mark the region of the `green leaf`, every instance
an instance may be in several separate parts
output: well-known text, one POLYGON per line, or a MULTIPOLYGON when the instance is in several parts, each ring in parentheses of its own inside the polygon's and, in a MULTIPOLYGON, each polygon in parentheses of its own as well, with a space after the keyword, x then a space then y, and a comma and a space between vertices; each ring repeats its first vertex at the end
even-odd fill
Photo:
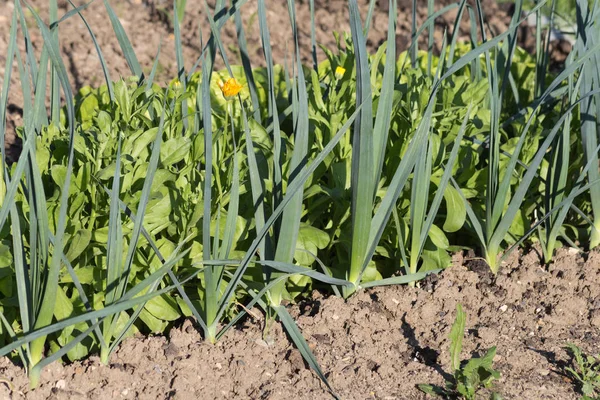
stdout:
POLYGON ((120 81, 116 82, 114 86, 115 92, 115 99, 118 105, 122 115, 125 122, 129 123, 131 120, 132 109, 132 105, 131 96, 127 84, 121 79, 120 81))
MULTIPOLYGON (((81 284, 91 284, 95 282, 94 278, 95 266, 86 266, 79 268, 75 269, 75 273, 78 279, 81 284)), ((73 283, 73 279, 70 275, 66 275, 61 279, 61 283, 73 283)))
POLYGON ((136 138, 131 145, 132 146, 131 150, 126 149, 128 148, 124 144, 124 153, 129 154, 135 159, 138 158, 141 153, 148 148, 149 144, 155 139, 158 132, 158 127, 154 127, 147 130, 137 137, 136 138))
POLYGON ((456 310, 456 316, 449 337, 450 341, 450 345, 451 367, 452 371, 458 371, 460 368, 460 355, 462 348, 462 343, 464 335, 465 326, 466 322, 466 314, 463 310, 461 305, 457 303, 456 310))
POLYGON ((105 111, 102 110, 98 112, 96 119, 97 126, 101 129, 99 130, 106 135, 110 134, 112 127, 112 119, 110 115, 110 114, 105 111))
POLYGON ((161 161, 164 166, 169 166, 174 164, 184 159, 189 153, 192 143, 189 137, 180 137, 178 138, 173 138, 168 140, 162 145, 161 150, 161 161))
POLYGON ((150 330, 153 333, 157 334, 163 332, 168 326, 169 322, 155 317, 149 312, 145 308, 139 313, 139 317, 150 330))
POLYGON ((113 177, 114 175, 115 170, 116 166, 116 163, 112 163, 97 173, 97 179, 104 181, 109 179, 113 177))
POLYGON ((56 300, 54 314, 57 320, 62 320, 67 318, 72 315, 74 308, 72 303, 62 288, 58 288, 56 292, 57 295, 56 300))
POLYGON ((66 178, 67 172, 67 168, 63 165, 54 165, 51 170, 51 175, 53 179, 57 186, 62 187, 64 187, 64 185, 66 178))
POLYGON ((96 113, 99 107, 98 100, 96 96, 91 94, 84 98, 80 105, 78 109, 78 115, 82 123, 83 122, 91 122, 96 113))
POLYGON ((436 385, 426 384, 418 384, 417 387, 418 389, 427 394, 433 396, 447 396, 447 393, 445 389, 441 387, 436 385))
POLYGON ((466 220, 466 207, 458 191, 452 186, 448 185, 444 193, 444 197, 446 204, 446 218, 443 226, 443 230, 450 233, 455 232, 462 228, 466 220))
POLYGON ((10 267, 11 266, 13 262, 13 258, 9 247, 2 243, 0 243, 0 268, 10 267))
POLYGON ((362 278, 362 282, 361 286, 363 286, 368 283, 381 280, 382 276, 380 272, 378 271, 376 262, 372 260, 371 260, 365 269, 362 278))
POLYGON ((151 300, 145 305, 145 309, 156 318, 166 321, 173 321, 178 319, 181 315, 179 308, 176 301, 172 297, 165 295, 155 297, 151 300))
POLYGON ((317 255, 319 250, 325 249, 329 243, 330 239, 328 234, 321 230, 306 224, 301 224, 296 245, 296 249, 294 257, 297 263, 301 265, 308 266, 314 264, 315 258, 310 253, 317 255))
POLYGON ((431 225, 428 236, 437 247, 441 249, 448 249, 449 245, 448 239, 444 233, 440 228, 435 225, 431 225))
MULTIPOLYGON (((14 285, 12 276, 5 276, 7 277, 0 278, 0 291, 4 296, 8 298, 12 297, 13 293, 13 287, 14 285)), ((7 273, 12 273, 12 271, 7 271, 7 273)))
POLYGON ((80 256, 82 252, 86 249, 89 244, 91 240, 92 235, 90 231, 83 229, 78 229, 72 237, 70 241, 69 249, 65 257, 72 263, 76 258, 80 256))
POLYGON ((423 261, 423 264, 420 270, 424 272, 427 271, 438 270, 447 268, 451 265, 452 259, 446 250, 439 248, 435 250, 430 250, 424 249, 421 257, 423 261))
MULTIPOLYGON (((90 354, 90 345, 92 340, 89 336, 88 338, 77 342, 74 347, 73 347, 67 352, 67 356, 71 362, 77 361, 82 359, 86 357, 90 354)), ((75 338, 71 339, 75 341, 75 338)))

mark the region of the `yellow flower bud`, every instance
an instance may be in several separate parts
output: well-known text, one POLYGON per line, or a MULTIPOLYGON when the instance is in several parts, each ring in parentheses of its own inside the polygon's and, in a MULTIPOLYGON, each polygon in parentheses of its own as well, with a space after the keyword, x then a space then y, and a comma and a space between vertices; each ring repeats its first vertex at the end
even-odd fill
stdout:
POLYGON ((344 75, 346 71, 346 69, 340 66, 338 66, 335 71, 335 76, 337 80, 341 79, 344 75))
POLYGON ((218 80, 218 84, 226 100, 230 99, 237 95, 242 89, 242 85, 238 83, 235 78, 231 78, 226 81, 227 82, 219 81, 218 80))

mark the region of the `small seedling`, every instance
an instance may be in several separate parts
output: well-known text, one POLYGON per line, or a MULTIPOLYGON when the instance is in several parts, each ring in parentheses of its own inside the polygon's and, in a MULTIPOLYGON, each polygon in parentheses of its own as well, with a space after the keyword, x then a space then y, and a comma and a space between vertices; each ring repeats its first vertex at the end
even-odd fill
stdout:
POLYGON ((576 345, 572 343, 568 343, 567 348, 573 355, 574 368, 568 367, 564 368, 579 387, 579 389, 583 395, 582 400, 596 400, 600 399, 600 355, 593 356, 584 354, 582 350, 576 345))
MULTIPOLYGON (((499 371, 494 370, 492 366, 493 361, 496 351, 495 347, 490 348, 482 358, 474 357, 461 363, 460 356, 466 320, 466 313, 462 310, 462 306, 458 303, 457 308, 457 314, 449 336, 450 342, 451 368, 453 372, 453 379, 446 381, 446 388, 429 384, 422 384, 416 385, 420 390, 429 395, 436 395, 448 399, 461 399, 474 400, 479 389, 484 388, 490 388, 494 380, 500 377, 499 371)), ((496 400, 501 400, 500 394, 492 393, 489 399, 496 400)))

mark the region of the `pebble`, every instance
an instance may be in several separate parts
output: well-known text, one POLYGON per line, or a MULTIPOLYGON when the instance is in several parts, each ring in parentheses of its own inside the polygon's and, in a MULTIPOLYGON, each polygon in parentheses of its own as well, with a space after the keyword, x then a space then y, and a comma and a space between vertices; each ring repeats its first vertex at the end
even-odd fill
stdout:
POLYGON ((273 336, 269 335, 266 335, 266 337, 264 339, 267 345, 269 346, 273 346, 275 344, 275 340, 273 336))
POLYGON ((258 339, 254 342, 260 346, 267 348, 269 347, 268 343, 264 340, 262 339, 258 339))
POLYGON ((64 389, 66 386, 66 381, 64 379, 60 379, 62 380, 57 381, 55 385, 56 388, 59 389, 64 389))
POLYGON ((498 309, 503 313, 506 312, 508 308, 509 307, 505 304, 503 305, 498 309))
POLYGON ((538 369, 538 374, 542 376, 546 376, 550 374, 550 370, 546 369, 538 369))

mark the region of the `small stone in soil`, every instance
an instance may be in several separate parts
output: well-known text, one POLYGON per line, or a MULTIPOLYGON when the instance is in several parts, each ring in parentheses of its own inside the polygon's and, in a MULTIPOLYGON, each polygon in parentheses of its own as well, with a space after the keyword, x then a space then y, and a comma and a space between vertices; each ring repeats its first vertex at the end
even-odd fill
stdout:
POLYGON ((539 375, 544 376, 550 375, 548 374, 551 372, 547 369, 538 369, 538 371, 537 371, 539 375))
POLYGON ((267 345, 269 346, 273 346, 275 344, 275 340, 273 336, 269 335, 267 335, 264 339, 267 345))

